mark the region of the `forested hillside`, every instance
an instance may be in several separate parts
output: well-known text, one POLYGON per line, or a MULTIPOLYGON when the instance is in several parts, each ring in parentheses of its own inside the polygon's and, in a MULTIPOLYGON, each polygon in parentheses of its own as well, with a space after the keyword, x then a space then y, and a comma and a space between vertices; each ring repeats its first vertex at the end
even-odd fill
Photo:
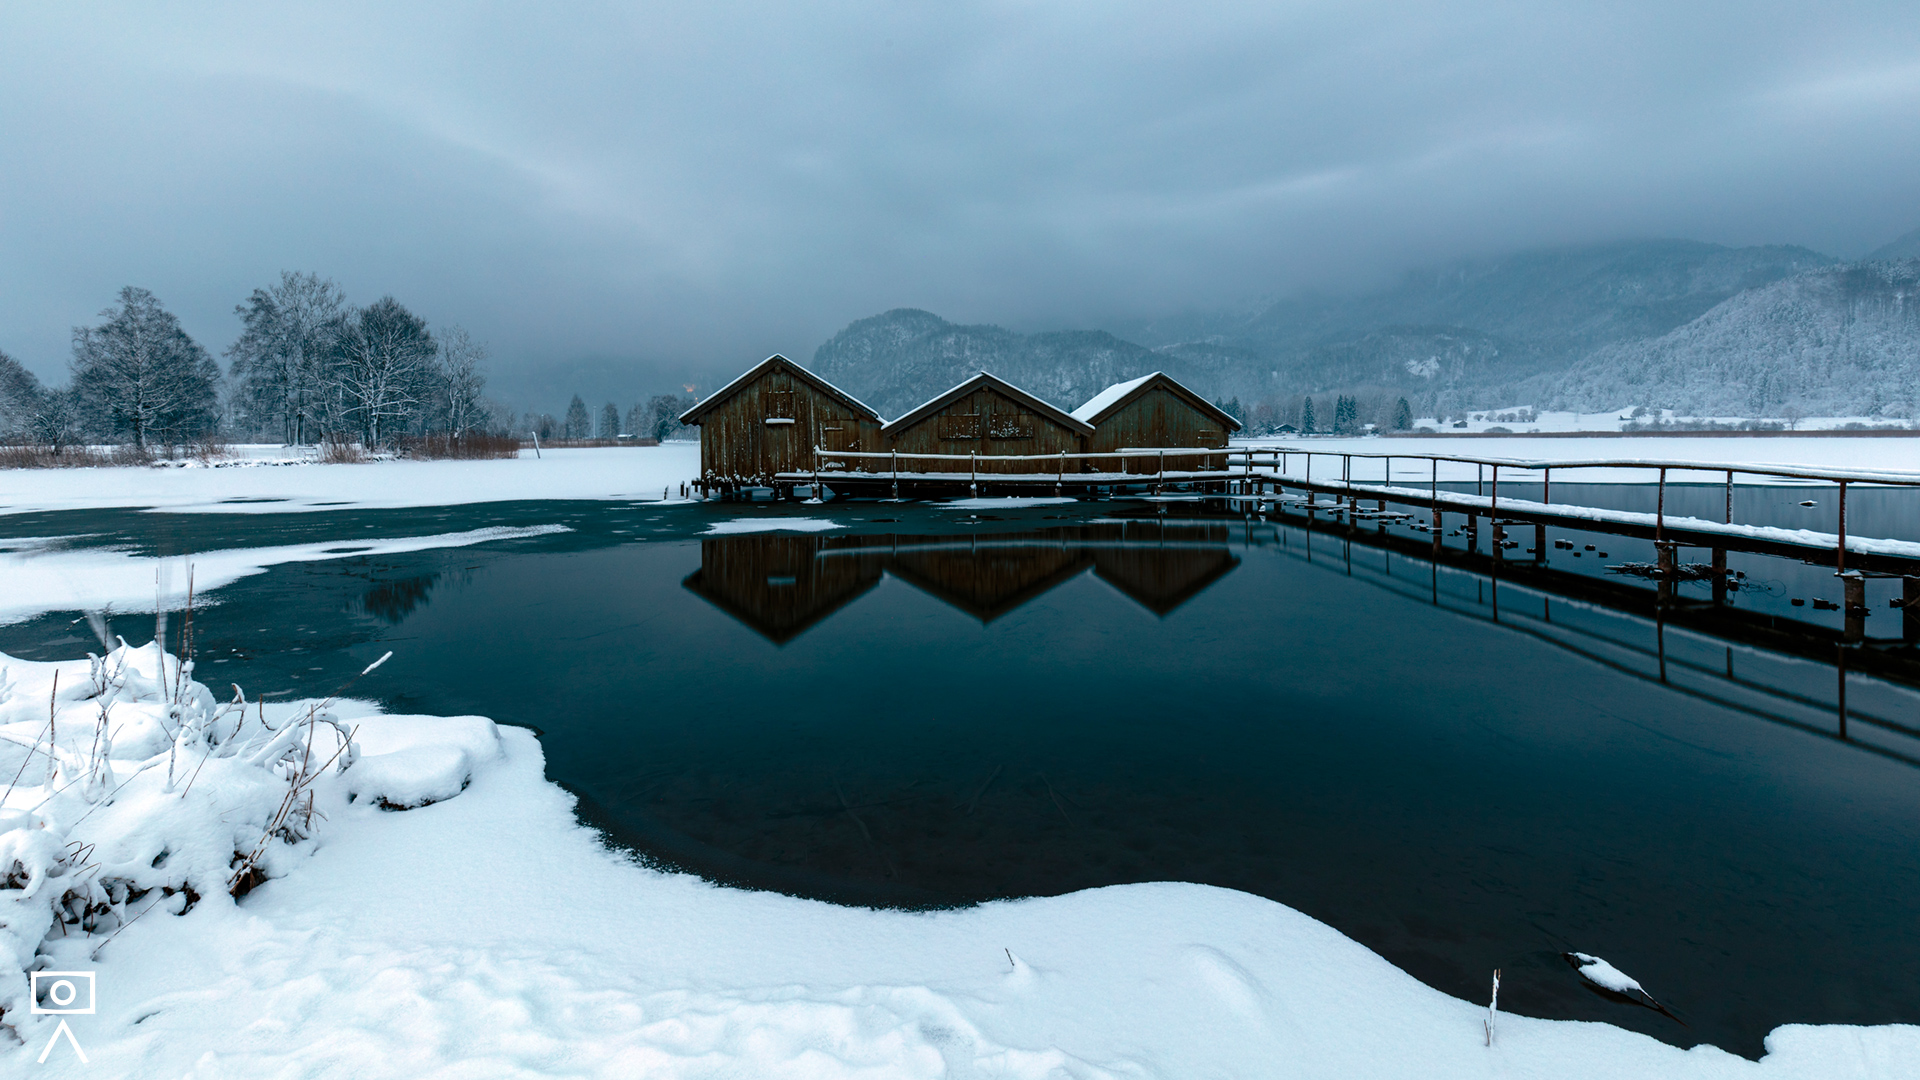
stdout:
POLYGON ((1920 414, 1920 258, 1900 261, 1845 264, 1812 271, 1742 293, 1687 324, 1653 339, 1612 344, 1582 359, 1562 380, 1554 404, 1581 409, 1600 409, 1639 404, 1674 409, 1686 415, 1773 416, 1790 414, 1913 417, 1920 414))

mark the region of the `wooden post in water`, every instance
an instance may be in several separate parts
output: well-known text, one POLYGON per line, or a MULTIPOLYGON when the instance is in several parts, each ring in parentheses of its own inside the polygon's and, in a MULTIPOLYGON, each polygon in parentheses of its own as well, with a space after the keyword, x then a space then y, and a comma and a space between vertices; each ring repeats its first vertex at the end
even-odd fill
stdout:
POLYGON ((1857 642, 1864 638, 1864 620, 1868 613, 1865 601, 1865 576, 1858 570, 1839 574, 1843 587, 1843 636, 1846 641, 1857 642))
POLYGON ((898 501, 899 495, 898 463, 897 458, 898 450, 890 451, 890 465, 892 488, 892 498, 898 501))
POLYGON ((1662 607, 1671 600, 1676 571, 1675 546, 1664 542, 1656 542, 1657 593, 1662 607))
POLYGON ((1731 524, 1733 504, 1733 470, 1726 471, 1724 516, 1723 523, 1731 524))
POLYGON ((979 490, 977 467, 977 451, 970 451, 970 494, 977 497, 979 490))
POLYGON ((1839 481, 1838 526, 1838 542, 1836 548, 1836 564, 1837 572, 1842 574, 1846 573, 1845 557, 1847 534, 1847 520, 1846 509, 1847 481, 1839 481))
POLYGON ((1444 533, 1443 514, 1437 498, 1437 475, 1438 457, 1431 459, 1430 495, 1432 518, 1432 543, 1433 555, 1437 558, 1440 552, 1444 533))
POLYGON ((1666 467, 1660 467, 1659 472, 1656 517, 1656 533, 1655 542, 1657 546, 1664 542, 1664 494, 1667 471, 1666 467))
POLYGON ((1534 561, 1543 562, 1547 560, 1546 525, 1537 522, 1534 527, 1534 561))

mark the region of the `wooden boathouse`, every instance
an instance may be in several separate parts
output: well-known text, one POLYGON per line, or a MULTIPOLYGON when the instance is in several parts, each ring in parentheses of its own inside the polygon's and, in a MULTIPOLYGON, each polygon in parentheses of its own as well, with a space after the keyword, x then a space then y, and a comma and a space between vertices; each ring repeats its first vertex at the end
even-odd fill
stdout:
MULTIPOLYGON (((1074 454, 1084 452, 1086 440, 1094 434, 1093 426, 1043 400, 984 371, 937 396, 881 428, 886 450, 902 454, 1005 456, 1074 454)), ((1024 463, 981 460, 979 472, 1038 471, 1024 463)), ((928 471, 921 466, 932 465, 934 472, 952 468, 908 458, 906 471, 928 471)))
POLYGON ((697 484, 706 492, 726 492, 774 482, 775 475, 813 470, 817 465, 816 449, 832 451, 871 451, 881 449, 882 420, 874 410, 818 375, 776 353, 682 414, 679 422, 701 427, 701 477, 697 484))
MULTIPOLYGON (((1072 417, 1095 428, 1086 446, 1089 453, 1104 453, 1141 447, 1225 449, 1232 434, 1241 428, 1240 421, 1163 372, 1157 372, 1108 387, 1071 413, 1072 417)), ((1154 472, 1159 463, 1140 458, 1126 462, 1123 471, 1135 473, 1154 472)), ((1180 462, 1182 468, 1223 468, 1225 460, 1206 457, 1180 462)))

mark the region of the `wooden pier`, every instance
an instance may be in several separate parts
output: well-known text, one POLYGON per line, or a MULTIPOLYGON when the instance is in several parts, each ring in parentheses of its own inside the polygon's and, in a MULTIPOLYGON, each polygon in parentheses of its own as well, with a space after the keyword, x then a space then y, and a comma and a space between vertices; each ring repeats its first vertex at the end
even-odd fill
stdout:
POLYGON ((1396 519, 1429 534, 1437 555, 1452 513, 1464 531, 1469 550, 1479 551, 1484 518, 1489 559, 1546 561, 1549 526, 1652 541, 1657 562, 1651 576, 1664 592, 1680 577, 1680 548, 1708 551, 1716 598, 1724 595, 1727 552, 1760 554, 1831 566, 1842 581, 1848 615, 1863 620, 1866 577, 1900 577, 1908 622, 1920 619, 1920 541, 1848 535, 1846 505, 1850 486, 1920 486, 1920 473, 1650 459, 1526 460, 1451 454, 1321 451, 1305 445, 1204 450, 1172 447, 1039 455, 957 455, 815 451, 813 471, 778 474, 776 492, 886 497, 1072 496, 1076 497, 1206 495, 1229 498, 1254 515, 1293 506, 1312 516, 1327 514, 1356 529, 1362 520, 1396 519), (1744 476, 1834 486, 1838 505, 1836 533, 1736 523, 1732 498, 1736 480, 1744 476), (1641 472, 1657 489, 1655 512, 1649 514, 1552 501, 1553 479, 1599 469, 1641 472), (1720 484, 1726 493, 1721 521, 1666 514, 1666 487, 1681 478, 1720 484), (1443 464, 1475 467, 1475 492, 1452 490, 1464 482, 1440 478, 1443 464), (1540 488, 1541 499, 1521 499, 1510 494, 1517 483, 1540 488), (1412 464, 1426 482, 1409 484, 1395 464, 1412 464), (1515 527, 1531 526, 1532 544, 1523 551, 1515 527))

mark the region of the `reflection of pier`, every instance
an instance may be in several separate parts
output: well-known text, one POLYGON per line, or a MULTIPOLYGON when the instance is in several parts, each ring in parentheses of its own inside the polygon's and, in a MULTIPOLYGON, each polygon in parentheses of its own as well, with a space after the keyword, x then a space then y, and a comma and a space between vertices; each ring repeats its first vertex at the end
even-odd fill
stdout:
POLYGON ((1239 557, 1228 548, 1230 525, 1222 522, 1118 522, 985 536, 791 536, 753 535, 703 540, 701 568, 683 584, 776 643, 784 643, 873 588, 888 573, 984 622, 992 621, 1088 571, 1155 614, 1165 617, 1239 565, 1239 557))
POLYGON ((1920 682, 1920 651, 1900 640, 1862 641, 1851 633, 1710 602, 1676 602, 1667 593, 1521 561, 1508 562, 1444 547, 1437 559, 1425 541, 1283 513, 1276 509, 1271 519, 1249 518, 1242 543, 1271 548, 1473 619, 1493 622, 1625 674, 1763 720, 1840 741, 1884 757, 1920 767, 1920 721, 1914 720, 1920 682))

